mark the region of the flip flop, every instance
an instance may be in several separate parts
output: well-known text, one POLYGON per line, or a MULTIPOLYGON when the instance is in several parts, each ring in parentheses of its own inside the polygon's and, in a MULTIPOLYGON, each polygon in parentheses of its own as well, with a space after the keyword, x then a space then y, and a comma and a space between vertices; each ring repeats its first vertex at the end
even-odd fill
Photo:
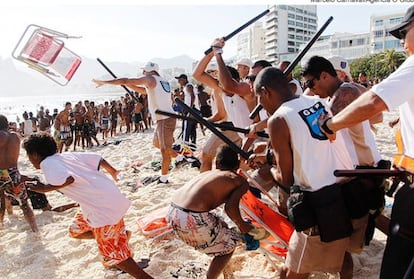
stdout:
POLYGON ((159 175, 154 175, 156 176, 150 176, 146 177, 143 179, 141 181, 143 185, 147 185, 154 182, 158 181, 160 177, 159 175))

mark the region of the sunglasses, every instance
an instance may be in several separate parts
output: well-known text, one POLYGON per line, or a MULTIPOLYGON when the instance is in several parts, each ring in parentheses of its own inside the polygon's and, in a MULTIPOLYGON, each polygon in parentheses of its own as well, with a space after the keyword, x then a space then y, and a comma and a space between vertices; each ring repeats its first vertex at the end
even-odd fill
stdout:
POLYGON ((256 78, 256 75, 249 75, 245 77, 247 78, 246 79, 252 82, 254 82, 256 78))
POLYGON ((305 82, 305 86, 310 89, 312 89, 314 86, 315 85, 314 82, 315 79, 319 79, 319 77, 315 77, 311 79, 310 79, 305 82))

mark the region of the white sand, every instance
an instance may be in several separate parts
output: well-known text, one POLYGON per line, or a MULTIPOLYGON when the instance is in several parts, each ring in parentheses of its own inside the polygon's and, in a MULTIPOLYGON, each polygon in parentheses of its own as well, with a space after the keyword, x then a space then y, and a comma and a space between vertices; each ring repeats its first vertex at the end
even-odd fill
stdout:
MULTIPOLYGON (((130 242, 136 261, 143 257, 151 257, 150 266, 145 270, 155 278, 174 278, 171 273, 176 272, 185 264, 188 270, 206 269, 210 258, 183 244, 169 235, 162 239, 147 239, 140 231, 136 219, 168 204, 173 191, 199 172, 196 168, 184 167, 173 171, 168 185, 154 183, 134 189, 130 185, 135 185, 136 180, 159 173, 145 168, 145 164, 134 171, 130 164, 139 161, 146 163, 159 156, 158 151, 151 146, 152 132, 147 132, 142 134, 122 135, 116 138, 122 140, 121 144, 91 149, 101 155, 116 167, 123 170, 123 177, 118 183, 119 189, 132 201, 132 205, 125 217, 126 227, 133 232, 130 242)), ((77 240, 69 237, 67 230, 77 209, 71 209, 62 213, 35 211, 36 219, 41 232, 37 235, 31 232, 19 208, 14 207, 15 216, 5 216, 5 226, 0 229, 0 278, 7 278, 104 278, 105 272, 100 262, 96 245, 93 240, 77 240)), ((226 278, 278 278, 279 270, 275 270, 261 253, 244 251, 242 247, 236 250, 227 269, 226 278)), ((375 238, 362 254, 354 257, 354 278, 378 278, 386 236, 376 230, 375 238)), ((385 114, 383 124, 379 125, 377 139, 381 153, 388 159, 395 152, 393 133, 386 123, 397 115, 393 112, 385 114)), ((20 171, 24 174, 31 175, 40 174, 32 167, 23 150, 19 162, 20 171)), ((51 192, 47 195, 53 206, 70 202, 66 197, 56 192, 51 192)), ((314 274, 311 278, 339 278, 335 275, 324 274, 314 274)), ((182 276, 178 278, 204 278, 193 274, 188 277, 182 276)), ((205 141, 206 137, 200 135, 199 146, 205 141)), ((121 275, 117 278, 131 278, 127 275, 121 275)), ((278 267, 283 264, 277 261, 278 267)))

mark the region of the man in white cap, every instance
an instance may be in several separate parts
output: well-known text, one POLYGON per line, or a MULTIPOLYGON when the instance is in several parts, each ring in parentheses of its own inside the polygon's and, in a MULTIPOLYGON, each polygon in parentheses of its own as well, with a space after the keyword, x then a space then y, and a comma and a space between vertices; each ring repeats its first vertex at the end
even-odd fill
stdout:
POLYGON ((248 75, 252 66, 252 62, 250 59, 246 58, 241 58, 243 59, 238 60, 236 64, 236 68, 240 76, 240 80, 242 81, 246 80, 245 79, 248 75))
POLYGON ((387 243, 384 253, 381 270, 380 279, 397 278, 412 278, 413 274, 414 256, 414 189, 412 179, 414 172, 414 104, 413 93, 414 81, 413 76, 414 70, 414 4, 407 11, 401 23, 392 28, 389 33, 400 40, 408 57, 400 67, 386 79, 374 86, 339 113, 331 118, 327 118, 322 121, 320 127, 329 138, 334 139, 335 132, 346 127, 351 127, 385 110, 399 109, 400 117, 400 130, 396 137, 399 154, 394 157, 393 165, 406 171, 408 175, 407 180, 398 190, 395 194, 387 243))
POLYGON ((177 119, 155 113, 156 109, 173 113, 171 95, 170 85, 168 81, 159 75, 159 65, 153 62, 149 62, 142 68, 143 72, 143 76, 136 78, 121 78, 109 80, 92 80, 99 87, 105 84, 118 85, 123 85, 128 87, 135 91, 148 96, 148 106, 152 117, 156 119, 157 126, 154 132, 154 137, 153 142, 154 146, 160 149, 162 157, 161 168, 161 175, 159 179, 159 183, 168 183, 168 174, 171 158, 176 156, 176 152, 171 148, 174 141, 173 134, 177 119))

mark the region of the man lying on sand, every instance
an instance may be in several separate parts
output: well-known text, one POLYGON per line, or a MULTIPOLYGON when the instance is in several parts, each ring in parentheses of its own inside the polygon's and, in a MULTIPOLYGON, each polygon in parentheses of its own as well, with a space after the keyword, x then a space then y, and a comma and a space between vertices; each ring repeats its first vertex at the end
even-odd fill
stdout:
POLYGON ((136 278, 153 278, 138 266, 132 258, 128 243, 129 236, 124 224, 123 218, 130 205, 130 201, 123 195, 112 181, 103 173, 99 172, 100 167, 104 168, 116 182, 118 173, 111 165, 98 154, 88 153, 58 153, 57 142, 48 134, 44 133, 32 134, 32 135, 24 141, 23 146, 26 151, 30 161, 36 169, 41 169, 48 184, 38 182, 29 186, 30 190, 42 193, 57 190, 79 203, 82 211, 77 214, 74 222, 69 229, 71 237, 82 239, 88 239, 95 238, 98 244, 98 248, 103 258, 103 266, 108 267, 116 267, 128 273, 136 278))

